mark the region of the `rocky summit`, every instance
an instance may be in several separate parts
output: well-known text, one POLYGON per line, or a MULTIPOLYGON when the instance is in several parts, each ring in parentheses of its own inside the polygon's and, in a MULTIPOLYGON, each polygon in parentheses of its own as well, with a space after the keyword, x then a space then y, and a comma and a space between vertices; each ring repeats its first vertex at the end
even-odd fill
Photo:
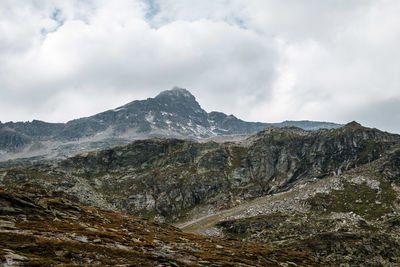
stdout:
POLYGON ((73 120, 66 123, 48 123, 36 120, 29 122, 16 122, 0 123, 0 168, 29 164, 40 161, 64 158, 83 152, 107 148, 119 145, 124 145, 136 139, 144 139, 154 137, 171 137, 196 140, 224 135, 252 134, 272 126, 295 126, 306 129, 333 128, 338 128, 342 125, 332 123, 305 121, 287 121, 280 123, 269 123, 247 122, 239 119, 232 115, 227 115, 220 112, 207 112, 203 110, 192 94, 184 88, 174 88, 163 92, 154 98, 134 101, 115 109, 106 111, 89 117, 73 120))
POLYGON ((120 212, 174 225, 187 232, 254 243, 266 244, 311 255, 316 263, 336 265, 345 264, 360 266, 384 266, 400 264, 400 156, 400 136, 374 129, 364 127, 354 121, 340 128, 332 129, 306 130, 294 127, 271 127, 253 135, 229 139, 228 143, 222 140, 194 141, 179 139, 157 138, 135 141, 127 145, 81 154, 56 163, 0 170, 0 182, 5 188, 27 184, 33 188, 38 187, 61 192, 78 200, 86 205, 116 212, 120 212))

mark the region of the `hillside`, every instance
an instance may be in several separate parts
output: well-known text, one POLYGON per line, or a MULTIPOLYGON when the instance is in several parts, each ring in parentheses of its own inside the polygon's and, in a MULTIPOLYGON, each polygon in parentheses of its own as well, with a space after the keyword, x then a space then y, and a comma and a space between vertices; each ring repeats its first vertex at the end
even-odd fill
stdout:
POLYGON ((184 231, 232 238, 249 242, 273 245, 307 253, 319 259, 337 263, 348 263, 359 266, 387 266, 400 264, 400 239, 398 235, 400 227, 400 147, 398 146, 386 155, 376 160, 345 172, 341 174, 314 181, 310 181, 296 185, 288 191, 259 198, 226 210, 177 224, 184 231))
POLYGON ((174 227, 115 212, 99 210, 91 207, 83 206, 74 199, 60 192, 56 192, 30 185, 24 187, 0 188, 0 263, 4 266, 98 266, 240 266, 278 266, 282 264, 289 266, 317 264, 311 257, 301 253, 283 250, 264 245, 246 244, 238 241, 207 237, 185 233, 174 227))

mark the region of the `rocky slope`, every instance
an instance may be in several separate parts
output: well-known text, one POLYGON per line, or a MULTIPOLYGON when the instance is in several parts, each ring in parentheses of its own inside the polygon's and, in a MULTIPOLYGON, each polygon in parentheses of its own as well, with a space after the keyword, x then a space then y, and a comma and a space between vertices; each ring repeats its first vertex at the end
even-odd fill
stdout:
POLYGON ((318 258, 337 264, 350 264, 356 266, 398 266, 400 262, 400 238, 398 234, 400 230, 400 146, 396 146, 375 160, 337 175, 318 180, 300 183, 287 191, 254 200, 230 209, 179 224, 185 231, 228 237, 249 242, 266 243, 293 250, 305 252, 318 258))
POLYGON ((206 113, 188 90, 178 88, 162 92, 154 98, 138 101, 134 101, 118 108, 100 113, 93 116, 70 121, 66 123, 48 123, 35 120, 31 122, 16 122, 0 123, 0 168, 26 164, 27 163, 38 162, 44 159, 64 158, 78 153, 120 145, 127 144, 133 140, 154 137, 176 137, 195 140, 222 135, 252 134, 271 126, 297 126, 305 129, 336 128, 341 126, 333 123, 302 121, 289 121, 274 124, 266 123, 245 122, 233 116, 218 112, 206 113))
POLYGON ((246 244, 238 241, 207 237, 185 233, 174 227, 115 212, 99 210, 91 207, 83 206, 74 199, 60 192, 55 192, 27 184, 22 187, 0 187, 0 262, 2 266, 109 266, 267 266, 293 266, 318 264, 312 258, 302 253, 279 249, 264 245, 246 244))

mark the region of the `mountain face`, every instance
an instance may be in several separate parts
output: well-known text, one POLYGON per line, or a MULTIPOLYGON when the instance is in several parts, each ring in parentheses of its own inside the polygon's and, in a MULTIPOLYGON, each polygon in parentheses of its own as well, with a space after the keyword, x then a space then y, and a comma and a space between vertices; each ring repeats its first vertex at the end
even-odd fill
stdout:
POLYGON ((185 89, 173 88, 174 89, 162 92, 154 98, 132 102, 118 108, 100 113, 93 116, 70 121, 66 123, 48 123, 35 120, 31 122, 16 122, 0 123, 0 163, 0 168, 34 162, 44 159, 64 158, 82 152, 106 148, 114 146, 127 144, 133 140, 155 137, 171 137, 195 140, 223 135, 252 134, 272 126, 296 126, 304 129, 335 128, 342 126, 334 123, 303 121, 289 121, 275 124, 265 123, 245 122, 233 116, 218 112, 208 113, 204 111, 191 93, 185 89), (7 163, 6 160, 15 160, 7 163))
POLYGON ((318 259, 328 259, 332 263, 344 263, 353 266, 397 266, 400 262, 400 239, 398 234, 400 229, 400 147, 398 146, 376 160, 352 169, 341 174, 323 179, 311 184, 303 184, 281 194, 268 196, 251 203, 215 214, 208 218, 202 218, 185 226, 199 232, 206 232, 215 227, 222 236, 253 243, 269 244, 304 252, 314 256, 318 259), (199 225, 207 225, 206 221, 213 222, 204 227, 199 225))
POLYGON ((78 155, 56 163, 9 169, 0 171, 0 184, 7 187, 26 184, 63 192, 76 198, 88 205, 171 223, 186 231, 272 245, 291 250, 301 251, 313 256, 319 261, 335 265, 344 264, 384 266, 400 263, 400 239, 398 235, 400 228, 400 136, 365 127, 353 122, 337 129, 323 129, 309 131, 294 127, 269 128, 241 140, 221 143, 159 138, 135 141, 127 145, 78 155))

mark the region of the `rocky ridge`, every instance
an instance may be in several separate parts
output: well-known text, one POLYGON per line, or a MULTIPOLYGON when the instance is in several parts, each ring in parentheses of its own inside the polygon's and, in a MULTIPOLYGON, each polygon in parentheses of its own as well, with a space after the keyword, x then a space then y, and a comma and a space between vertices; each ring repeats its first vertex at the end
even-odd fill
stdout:
POLYGON ((115 109, 106 111, 89 117, 73 120, 66 123, 48 123, 36 120, 29 122, 16 122, 0 123, 0 168, 28 164, 48 160, 63 158, 87 151, 107 148, 120 145, 124 145, 136 139, 144 139, 154 137, 170 137, 196 140, 223 135, 252 134, 272 126, 297 126, 305 129, 334 128, 340 127, 342 125, 332 123, 305 121, 288 121, 280 123, 270 123, 248 122, 239 119, 232 115, 227 115, 220 112, 207 112, 203 110, 192 94, 185 89, 179 88, 161 92, 158 96, 144 100, 137 100, 115 109))

